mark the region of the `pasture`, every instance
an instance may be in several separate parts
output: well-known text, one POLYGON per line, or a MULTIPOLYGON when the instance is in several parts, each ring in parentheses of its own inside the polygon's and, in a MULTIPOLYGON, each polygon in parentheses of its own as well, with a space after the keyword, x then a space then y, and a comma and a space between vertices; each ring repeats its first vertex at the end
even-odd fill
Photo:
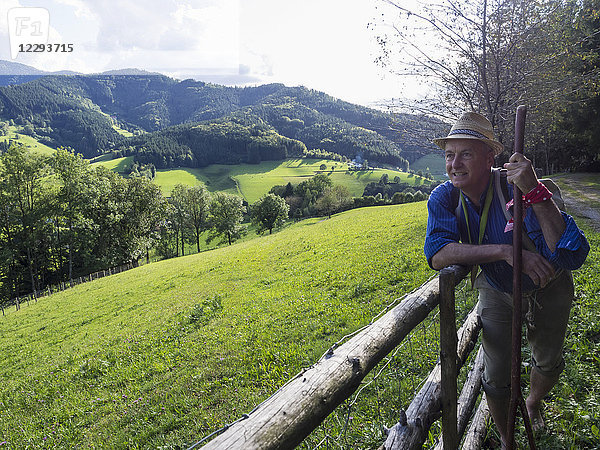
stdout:
POLYGON ((245 413, 303 367, 312 364, 334 341, 363 325, 393 299, 421 284, 432 274, 420 253, 425 226, 425 203, 358 209, 334 216, 330 220, 310 219, 295 224, 278 233, 200 254, 155 263, 78 286, 1 317, 0 356, 4 362, 0 370, 4 381, 0 387, 0 440, 10 448, 39 447, 133 447, 184 446, 245 413))
POLYGON ((209 191, 223 191, 240 195, 250 203, 254 202, 267 192, 275 185, 284 185, 289 182, 296 185, 318 173, 322 173, 330 177, 333 183, 346 186, 352 196, 362 196, 365 186, 370 182, 378 182, 383 174, 387 174, 391 182, 397 175, 402 182, 417 186, 428 182, 419 176, 394 170, 377 168, 361 171, 350 171, 347 164, 335 161, 314 159, 290 159, 282 161, 265 161, 260 164, 220 165, 213 165, 203 168, 194 169, 186 168, 157 170, 155 181, 161 188, 164 194, 168 195, 176 183, 192 185, 204 183, 209 191), (319 169, 322 164, 326 166, 325 170, 319 169))
POLYGON ((0 142, 13 141, 37 152, 44 155, 49 156, 54 153, 55 149, 39 142, 38 140, 28 135, 22 133, 22 127, 13 126, 9 126, 8 134, 0 137, 0 142))

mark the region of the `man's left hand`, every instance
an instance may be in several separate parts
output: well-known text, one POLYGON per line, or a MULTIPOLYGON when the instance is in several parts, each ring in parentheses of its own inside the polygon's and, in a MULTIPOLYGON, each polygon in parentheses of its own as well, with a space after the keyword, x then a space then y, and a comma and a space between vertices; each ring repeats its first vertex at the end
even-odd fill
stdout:
POLYGON ((507 169, 507 181, 510 183, 516 184, 521 190, 524 195, 533 189, 538 185, 538 180, 530 160, 520 153, 513 153, 510 158, 508 163, 504 163, 504 168, 507 169))

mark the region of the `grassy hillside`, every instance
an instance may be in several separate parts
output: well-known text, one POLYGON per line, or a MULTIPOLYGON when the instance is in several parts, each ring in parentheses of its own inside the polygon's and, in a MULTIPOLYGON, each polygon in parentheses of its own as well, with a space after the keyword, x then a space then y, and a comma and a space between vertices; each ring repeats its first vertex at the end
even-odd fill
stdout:
POLYGON ((272 186, 286 184, 290 181, 294 186, 318 173, 325 173, 332 179, 333 183, 347 186, 352 196, 361 196, 366 184, 378 181, 385 172, 392 181, 395 176, 399 176, 403 182, 419 186, 425 181, 420 177, 411 175, 407 173, 386 169, 374 169, 367 171, 348 171, 348 166, 344 163, 326 160, 312 159, 290 159, 283 161, 267 161, 260 164, 220 165, 213 165, 200 169, 191 169, 185 168, 165 170, 157 170, 155 181, 167 196, 175 184, 180 183, 191 185, 204 183, 210 191, 224 191, 241 195, 249 202, 252 203, 269 191, 272 186), (327 169, 321 172, 320 168, 321 164, 325 164, 327 169))
POLYGON ((431 153, 426 155, 411 163, 410 168, 415 171, 421 171, 424 173, 431 173, 436 179, 447 180, 444 157, 441 150, 437 153, 431 153))
POLYGON ((9 130, 8 134, 4 136, 0 136, 0 142, 12 140, 29 148, 35 151, 48 156, 54 153, 55 149, 41 143, 36 139, 28 135, 22 134, 22 127, 9 126, 9 130))
MULTIPOLYGON (((388 303, 432 276, 422 255, 426 216, 425 202, 397 206, 358 209, 339 214, 328 220, 310 219, 295 224, 279 233, 196 255, 156 263, 69 289, 0 318, 0 377, 0 444, 10 448, 61 448, 86 447, 117 448, 182 448, 246 413, 304 367, 316 361, 334 341, 365 324, 388 303)), ((586 229, 593 251, 583 268, 575 273, 577 295, 566 345, 567 368, 545 409, 551 433, 541 436, 542 448, 596 448, 600 443, 598 431, 600 394, 598 386, 600 281, 594 275, 600 268, 600 236, 586 229)), ((380 444, 382 425, 393 425, 403 404, 398 403, 398 382, 404 369, 415 370, 411 361, 396 358, 390 370, 352 410, 354 418, 347 438, 348 448, 357 448, 356 433, 380 444)))
POLYGON ((130 156, 128 157, 124 157, 112 159, 102 157, 94 158, 91 163, 93 165, 98 165, 103 166, 113 171, 123 174, 128 167, 133 163, 134 157, 130 156))
POLYGON ((156 447, 162 445, 186 445, 252 408, 302 367, 312 364, 335 340, 364 324, 388 302, 421 283, 431 275, 421 255, 426 211, 424 202, 396 207, 369 208, 350 211, 327 220, 311 219, 296 224, 279 233, 221 249, 149 265, 125 273, 88 283, 58 294, 2 318, 0 340, 1 376, 4 382, 0 388, 0 439, 13 448, 48 446, 70 448, 76 444, 87 447, 156 447))

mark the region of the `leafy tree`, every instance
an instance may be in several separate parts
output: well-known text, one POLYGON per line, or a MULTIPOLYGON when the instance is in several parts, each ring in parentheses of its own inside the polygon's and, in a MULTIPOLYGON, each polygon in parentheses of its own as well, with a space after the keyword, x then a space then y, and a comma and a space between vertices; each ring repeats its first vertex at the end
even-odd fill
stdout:
POLYGON ((288 217, 289 207, 283 198, 271 193, 265 195, 252 205, 250 211, 252 222, 258 226, 258 233, 262 233, 267 230, 269 230, 269 234, 272 234, 272 230, 283 225, 288 217))
POLYGON ((192 226, 197 246, 197 252, 200 252, 200 234, 207 228, 208 222, 208 211, 210 203, 210 196, 206 188, 202 185, 198 185, 192 187, 187 190, 187 198, 186 196, 189 219, 192 226))
POLYGON ((237 196, 221 192, 218 192, 212 197, 209 208, 209 217, 210 231, 206 242, 210 242, 220 236, 222 239, 220 243, 228 242, 229 245, 242 236, 245 230, 241 225, 245 209, 241 198, 237 196))
MULTIPOLYGON (((178 183, 174 187, 171 192, 170 202, 173 207, 171 216, 172 226, 180 240, 181 246, 181 255, 185 256, 185 242, 189 236, 190 226, 189 194, 188 196, 189 186, 178 183)), ((179 254, 179 250, 176 251, 177 257, 179 254)))
POLYGON ((414 195, 413 197, 413 201, 415 202, 422 201, 427 199, 427 195, 422 192, 423 191, 417 190, 414 195))
POLYGON ((62 246, 61 231, 61 223, 64 217, 68 231, 64 237, 68 255, 68 267, 67 278, 73 280, 73 253, 76 245, 75 238, 75 227, 82 223, 83 218, 81 209, 84 191, 82 185, 86 171, 88 170, 88 162, 84 160, 81 154, 75 154, 73 150, 59 147, 50 159, 50 164, 60 183, 60 185, 57 196, 56 215, 55 221, 59 248, 62 246))
POLYGON ((126 180, 126 194, 123 204, 122 231, 125 237, 126 251, 126 258, 136 264, 142 255, 146 255, 147 263, 149 259, 149 250, 159 238, 158 229, 166 214, 166 202, 159 187, 145 177, 134 177, 126 180))
POLYGON ((403 193, 399 192, 395 192, 392 197, 391 202, 394 204, 400 204, 404 203, 404 197, 403 193))
POLYGON ((333 213, 348 209, 352 204, 352 199, 348 190, 345 186, 339 185, 326 188, 322 195, 316 203, 316 209, 330 218, 333 213))
POLYGON ((13 144, 0 158, 1 176, 6 195, 10 198, 13 203, 14 217, 17 223, 15 239, 19 241, 18 252, 26 257, 31 289, 35 293, 40 287, 40 281, 39 277, 43 262, 43 254, 46 249, 42 244, 44 229, 47 225, 46 219, 48 215, 47 207, 49 202, 45 201, 45 193, 42 182, 48 171, 47 159, 20 146, 13 144))

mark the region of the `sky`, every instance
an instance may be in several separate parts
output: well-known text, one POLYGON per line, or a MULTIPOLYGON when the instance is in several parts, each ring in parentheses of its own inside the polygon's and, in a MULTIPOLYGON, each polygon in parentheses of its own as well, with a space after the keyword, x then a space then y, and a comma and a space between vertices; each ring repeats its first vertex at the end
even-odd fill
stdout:
POLYGON ((134 68, 158 72, 179 79, 192 78, 226 85, 255 85, 278 82, 291 86, 301 85, 322 91, 347 101, 367 105, 386 99, 403 96, 406 91, 399 80, 374 62, 380 51, 376 38, 379 29, 368 26, 378 22, 387 9, 381 0, 143 0, 2 0, 0 4, 0 59, 26 64, 47 71, 69 70, 85 73, 127 68, 134 68), (57 51, 39 53, 18 52, 12 60, 11 39, 14 46, 41 43, 66 44, 57 51), (48 34, 36 24, 41 18, 35 15, 41 11, 30 8, 45 8, 49 22, 48 34))

